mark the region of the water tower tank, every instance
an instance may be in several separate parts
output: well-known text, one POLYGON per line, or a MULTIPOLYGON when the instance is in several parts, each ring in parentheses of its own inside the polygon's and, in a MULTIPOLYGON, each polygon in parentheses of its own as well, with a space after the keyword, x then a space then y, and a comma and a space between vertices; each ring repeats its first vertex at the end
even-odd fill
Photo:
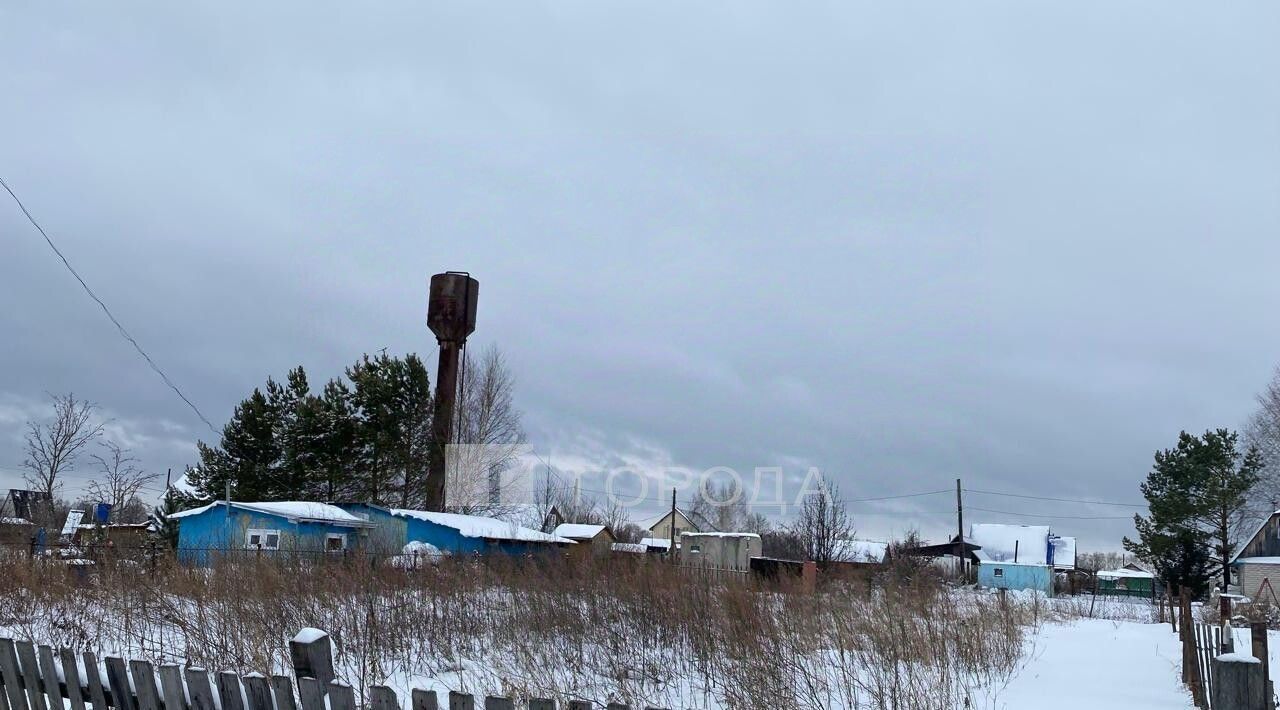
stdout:
POLYGON ((440 342, 462 342, 475 330, 478 294, 478 281, 465 272, 446 272, 431 276, 429 293, 428 326, 440 342))

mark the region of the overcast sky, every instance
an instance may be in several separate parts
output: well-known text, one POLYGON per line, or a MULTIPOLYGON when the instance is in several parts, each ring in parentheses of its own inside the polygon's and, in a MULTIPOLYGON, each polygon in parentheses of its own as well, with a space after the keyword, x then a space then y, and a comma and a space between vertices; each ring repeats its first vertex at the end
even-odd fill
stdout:
MULTIPOLYGON (((435 353, 425 322, 427 278, 446 269, 470 270, 482 283, 475 346, 498 343, 512 362, 531 444, 565 465, 783 466, 794 477, 817 465, 854 498, 949 489, 960 476, 971 489, 1134 502, 1154 450, 1174 444, 1178 431, 1241 426, 1280 356, 1280 83, 1276 3, 730 3, 288 4, 162 3, 148 5, 7 2, 0 12, 0 173, 141 343, 219 427, 250 389, 300 363, 320 383, 368 351, 435 353)), ((195 462, 194 440, 210 433, 119 337, 6 196, 0 203, 0 487, 20 479, 22 430, 49 390, 95 400, 114 421, 111 431, 157 472, 195 462)), ((1033 516, 970 511, 968 521, 1045 523, 1082 538, 1082 549, 1116 548, 1129 523, 1040 517, 1128 515, 1129 509, 973 495, 966 505, 1033 516)), ((860 535, 881 539, 915 525, 935 539, 954 528, 953 495, 854 505, 860 535)))

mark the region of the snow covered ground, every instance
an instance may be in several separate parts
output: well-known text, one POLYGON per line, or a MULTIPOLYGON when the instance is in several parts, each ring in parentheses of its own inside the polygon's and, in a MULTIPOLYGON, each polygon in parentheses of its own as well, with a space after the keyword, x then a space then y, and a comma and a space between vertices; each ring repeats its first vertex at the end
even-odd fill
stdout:
MULTIPOLYGON (((1076 710, 1081 707, 1096 710, 1179 710, 1193 707, 1190 696, 1180 683, 1180 648, 1178 639, 1168 624, 1157 624, 1083 619, 1066 624, 1046 624, 1028 640, 1023 666, 987 706, 995 710, 1076 710)), ((1273 650, 1280 641, 1279 634, 1271 643, 1273 650)))

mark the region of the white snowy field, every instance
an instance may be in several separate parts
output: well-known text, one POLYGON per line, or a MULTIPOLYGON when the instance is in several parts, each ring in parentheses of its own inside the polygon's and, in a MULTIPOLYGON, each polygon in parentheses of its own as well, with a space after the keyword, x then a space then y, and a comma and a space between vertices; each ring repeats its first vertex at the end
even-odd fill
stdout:
MULTIPOLYGON (((1164 710, 1193 708, 1190 696, 1180 682, 1180 647, 1178 638, 1167 624, 1081 619, 1064 623, 1047 623, 1026 640, 1026 656, 1006 687, 989 699, 987 707, 997 710, 1164 710)), ((1271 646, 1280 641, 1279 635, 1271 646)))
MULTIPOLYGON (((272 564, 231 565, 206 571, 125 568, 84 581, 57 569, 26 565, 0 569, 0 635, 110 655, 234 671, 288 673, 287 640, 304 627, 323 628, 333 636, 337 671, 362 696, 372 684, 390 685, 406 699, 412 687, 495 696, 575 698, 694 710, 763 706, 818 708, 984 708, 989 710, 1190 708, 1190 698, 1181 686, 1178 639, 1167 624, 1155 623, 1155 608, 1145 601, 1081 597, 1049 599, 1022 593, 997 594, 930 583, 895 584, 893 578, 832 585, 815 595, 712 583, 676 573, 665 566, 580 570, 580 566, 499 568, 467 562, 443 563, 426 570, 369 569, 367 565, 295 567, 272 564)), ((1280 668, 1280 634, 1273 634, 1272 670, 1280 668)), ((1248 648, 1247 632, 1239 630, 1237 648, 1248 648)))

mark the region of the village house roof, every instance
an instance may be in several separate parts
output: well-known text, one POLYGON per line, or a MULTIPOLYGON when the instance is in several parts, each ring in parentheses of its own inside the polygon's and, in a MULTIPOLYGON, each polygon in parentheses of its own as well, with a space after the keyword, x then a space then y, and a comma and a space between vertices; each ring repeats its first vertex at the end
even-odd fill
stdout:
POLYGON ((589 524, 564 523, 556 527, 553 532, 553 535, 576 540, 589 540, 593 539, 602 532, 606 530, 606 526, 589 524))
POLYGON ((1149 579, 1154 578, 1154 574, 1146 571, 1122 568, 1111 570, 1102 570, 1097 572, 1096 576, 1101 579, 1110 579, 1133 578, 1149 579))
POLYGON ((510 541, 574 544, 573 540, 555 535, 544 533, 491 517, 402 509, 392 509, 392 515, 421 520, 457 530, 463 537, 510 541))
POLYGON ((638 544, 643 545, 647 548, 656 548, 665 550, 669 550, 671 546, 671 541, 667 538, 657 538, 650 537, 644 538, 638 544))
POLYGON ((1277 515, 1280 515, 1280 511, 1275 511, 1261 521, 1252 533, 1247 537, 1243 539, 1243 543, 1238 546, 1229 563, 1233 564, 1238 561, 1245 561, 1240 558, 1242 553, 1249 545, 1277 515))
MULTIPOLYGON (((284 518, 292 522, 326 523, 342 527, 375 527, 372 523, 364 520, 335 506, 322 503, 302 501, 254 502, 240 502, 234 501, 229 504, 232 508, 241 510, 284 518)), ((225 501, 216 501, 207 505, 173 514, 167 517, 178 519, 195 516, 215 508, 228 505, 225 501)))

